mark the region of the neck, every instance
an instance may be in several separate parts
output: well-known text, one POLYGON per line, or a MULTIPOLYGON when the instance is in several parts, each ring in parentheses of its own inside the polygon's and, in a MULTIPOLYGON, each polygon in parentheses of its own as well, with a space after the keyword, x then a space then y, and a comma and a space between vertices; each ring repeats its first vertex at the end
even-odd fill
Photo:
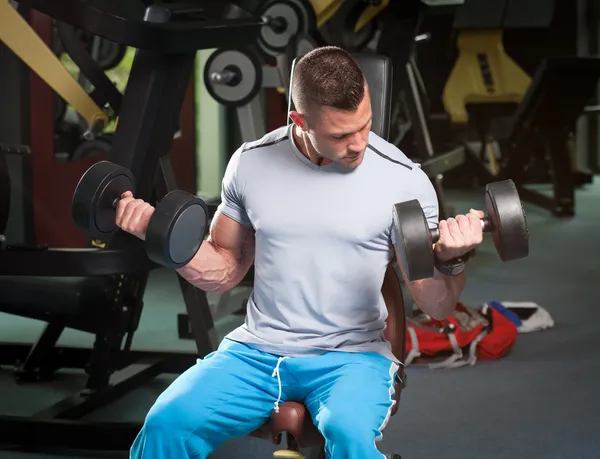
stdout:
POLYGON ((292 133, 293 139, 297 147, 302 154, 308 159, 315 164, 321 165, 324 159, 324 158, 319 155, 311 144, 310 140, 298 126, 294 125, 292 129, 292 133))

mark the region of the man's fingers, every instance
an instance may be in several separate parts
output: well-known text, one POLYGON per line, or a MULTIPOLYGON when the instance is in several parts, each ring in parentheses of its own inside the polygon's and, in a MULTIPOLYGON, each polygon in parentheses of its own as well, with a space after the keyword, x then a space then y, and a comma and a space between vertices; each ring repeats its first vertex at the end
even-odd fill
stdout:
POLYGON ((447 219, 448 229, 453 239, 460 239, 462 238, 459 224, 455 218, 449 218, 447 219))
POLYGON ((474 215, 481 219, 482 219, 485 217, 485 213, 484 212, 480 210, 470 209, 469 215, 474 215))

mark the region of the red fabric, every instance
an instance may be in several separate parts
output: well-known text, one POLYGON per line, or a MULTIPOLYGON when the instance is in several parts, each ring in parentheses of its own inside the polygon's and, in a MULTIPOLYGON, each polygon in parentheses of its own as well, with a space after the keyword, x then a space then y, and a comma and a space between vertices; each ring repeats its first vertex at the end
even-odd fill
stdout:
MULTIPOLYGON (((517 334, 517 326, 493 308, 487 307, 480 310, 476 310, 459 303, 451 316, 441 321, 432 319, 422 322, 408 321, 407 328, 412 329, 417 338, 419 355, 417 360, 425 360, 452 354, 456 352, 452 345, 451 336, 452 334, 457 345, 463 352, 463 359, 469 359, 469 348, 472 342, 482 335, 486 334, 478 341, 475 356, 484 360, 491 360, 500 358, 507 354, 515 345, 517 334)), ((407 356, 413 349, 413 338, 410 333, 406 333, 407 356)))
POLYGON ((506 355, 515 345, 518 333, 516 325, 502 314, 492 307, 487 308, 487 316, 491 321, 491 326, 489 332, 480 342, 478 346, 477 353, 478 358, 485 360, 492 360, 500 358, 506 355))

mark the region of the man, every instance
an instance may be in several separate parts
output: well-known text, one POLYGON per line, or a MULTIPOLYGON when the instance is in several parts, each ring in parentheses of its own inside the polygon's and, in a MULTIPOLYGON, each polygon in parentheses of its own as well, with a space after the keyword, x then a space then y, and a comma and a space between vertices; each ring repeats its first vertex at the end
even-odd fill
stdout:
MULTIPOLYGON (((304 56, 295 67, 292 92, 295 110, 289 114, 294 124, 276 130, 257 141, 242 145, 232 156, 223 179, 222 202, 211 224, 210 235, 191 262, 177 272, 192 284, 207 291, 225 292, 238 284, 254 261, 255 269, 254 291, 248 302, 246 322, 225 338, 218 349, 181 375, 157 399, 130 451, 133 459, 205 458, 229 438, 244 436, 262 425, 282 401, 303 401, 326 440, 327 455, 336 459, 360 459, 381 458, 374 441, 380 439, 394 403, 394 377, 400 363, 383 335, 387 311, 380 291, 384 274, 393 257, 392 204, 418 198, 432 227, 438 223, 437 199, 431 183, 421 169, 396 148, 370 131, 372 117, 369 89, 359 66, 346 51, 333 47, 321 47, 304 56)), ((433 278, 406 283, 418 307, 435 318, 444 318, 452 311, 465 284, 464 274, 447 275, 437 270, 433 278)), ((481 213, 473 211, 468 215, 439 222, 440 240, 434 247, 440 270, 482 242, 481 213)), ((125 192, 117 210, 117 225, 143 239, 153 207, 125 192)))

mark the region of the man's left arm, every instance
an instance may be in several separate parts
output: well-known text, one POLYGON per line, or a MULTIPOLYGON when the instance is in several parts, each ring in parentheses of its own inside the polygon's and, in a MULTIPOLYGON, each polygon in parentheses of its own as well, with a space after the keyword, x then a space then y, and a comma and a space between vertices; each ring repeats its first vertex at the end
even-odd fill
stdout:
MULTIPOLYGON (((461 264, 461 257, 465 256, 474 248, 482 242, 483 236, 481 221, 484 215, 481 211, 472 210, 466 215, 461 215, 438 222, 439 217, 438 202, 435 190, 429 179, 422 170, 416 168, 413 172, 415 179, 411 181, 424 212, 430 228, 439 227, 439 239, 434 246, 434 252, 438 265, 461 264)), ((408 279, 403 267, 399 264, 404 280, 415 303, 421 310, 433 318, 439 320, 446 319, 454 309, 466 284, 465 272, 456 275, 446 274, 435 268, 433 277, 414 281, 408 279)), ((392 242, 396 243, 393 237, 392 242)))

